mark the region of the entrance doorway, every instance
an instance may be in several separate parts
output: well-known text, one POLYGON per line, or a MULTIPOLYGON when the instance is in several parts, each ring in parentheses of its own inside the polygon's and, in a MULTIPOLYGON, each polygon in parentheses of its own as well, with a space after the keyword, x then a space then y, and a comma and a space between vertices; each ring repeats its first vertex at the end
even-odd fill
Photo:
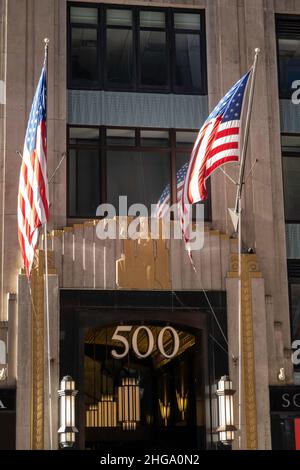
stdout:
POLYGON ((194 329, 182 329, 173 324, 147 323, 126 325, 108 325, 98 328, 91 328, 87 330, 84 349, 85 355, 84 371, 85 395, 85 448, 101 450, 111 449, 117 451, 132 449, 149 450, 149 446, 154 449, 168 451, 184 448, 205 448, 205 422, 204 371, 201 352, 202 333, 194 329), (113 339, 120 336, 119 340, 113 339))
POLYGON ((227 346, 219 327, 226 333, 227 328, 225 292, 210 292, 209 296, 216 318, 212 315, 203 292, 131 291, 61 290, 60 301, 61 308, 60 325, 60 377, 70 375, 74 378, 78 392, 76 399, 76 425, 79 431, 76 437, 76 449, 96 449, 104 452, 128 450, 188 450, 218 449, 214 418, 214 385, 221 376, 228 374, 228 361, 227 346))

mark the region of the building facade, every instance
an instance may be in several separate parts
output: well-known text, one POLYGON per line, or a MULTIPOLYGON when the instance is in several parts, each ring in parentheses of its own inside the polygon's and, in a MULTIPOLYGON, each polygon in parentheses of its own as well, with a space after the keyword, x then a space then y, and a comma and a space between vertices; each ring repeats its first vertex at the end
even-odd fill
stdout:
MULTIPOLYGON (((227 209, 234 205, 236 186, 219 170, 209 180, 209 199, 205 206, 204 247, 193 255, 198 274, 193 271, 181 240, 141 236, 135 239, 99 239, 100 227, 125 229, 132 219, 119 216, 118 197, 126 194, 128 203, 155 204, 165 186, 170 184, 173 203, 176 195, 176 172, 189 158, 197 132, 216 103, 252 65, 255 47, 260 51, 248 148, 243 206, 242 259, 242 449, 296 448, 299 444, 300 394, 297 360, 292 361, 293 347, 299 338, 300 272, 300 220, 298 180, 300 176, 300 109, 297 98, 300 76, 300 2, 296 0, 274 0, 116 1, 0 0, 0 203, 1 210, 0 425, 12 430, 3 446, 24 449, 50 449, 49 416, 51 412, 53 447, 58 448, 58 390, 61 377, 71 374, 79 391, 76 401, 77 448, 88 449, 174 448, 217 449, 221 447, 214 429, 215 381, 229 373, 235 390, 238 386, 238 274, 237 241, 227 209), (49 176, 57 169, 63 154, 67 155, 50 182, 50 216, 48 234, 50 333, 52 405, 48 398, 47 323, 45 319, 45 240, 41 237, 32 275, 30 291, 22 266, 17 237, 17 198, 20 158, 15 152, 22 149, 29 111, 41 68, 45 37, 49 37, 47 142, 49 176), (126 380, 133 384, 138 406, 131 420, 125 419, 126 412, 118 409, 126 380), (98 205, 112 203, 117 209, 113 219, 95 217, 98 205), (105 405, 112 415, 108 421, 105 405)), ((236 180, 238 169, 234 163, 225 170, 236 180)), ((148 220, 141 218, 142 234, 148 220)))

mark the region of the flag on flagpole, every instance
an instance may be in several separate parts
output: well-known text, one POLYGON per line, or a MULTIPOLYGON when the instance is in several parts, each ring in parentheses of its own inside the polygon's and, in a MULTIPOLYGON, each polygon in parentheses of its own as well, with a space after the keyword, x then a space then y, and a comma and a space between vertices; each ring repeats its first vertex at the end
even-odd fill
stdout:
POLYGON ((38 235, 39 227, 47 222, 49 214, 48 179, 47 170, 46 141, 46 64, 44 64, 33 101, 26 131, 19 182, 18 205, 18 234, 20 246, 27 276, 29 277, 31 270, 35 252, 38 241, 38 235))
POLYGON ((186 247, 191 258, 189 243, 189 233, 191 205, 196 202, 203 201, 207 198, 206 179, 220 166, 230 162, 235 162, 239 160, 240 148, 240 128, 243 103, 246 88, 251 70, 236 83, 220 101, 211 113, 200 130, 193 148, 185 179, 179 208, 181 225, 184 239, 186 243, 186 247))
MULTIPOLYGON (((154 217, 163 218, 168 211, 171 205, 171 187, 169 183, 162 193, 155 209, 154 217)), ((181 198, 184 181, 188 166, 188 161, 177 171, 176 178, 177 202, 179 202, 181 198)))

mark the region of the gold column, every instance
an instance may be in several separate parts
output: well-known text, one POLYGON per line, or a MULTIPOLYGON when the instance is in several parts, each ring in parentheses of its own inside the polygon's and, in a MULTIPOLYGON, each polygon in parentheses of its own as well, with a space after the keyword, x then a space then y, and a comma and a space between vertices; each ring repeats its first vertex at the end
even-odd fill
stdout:
MULTIPOLYGON (((246 449, 257 449, 258 442, 257 435, 257 419, 256 400, 255 377, 254 339, 253 332, 252 290, 252 278, 261 278, 262 274, 257 270, 257 258, 255 254, 242 254, 241 263, 241 292, 242 296, 241 300, 242 318, 242 339, 243 379, 243 398, 242 402, 245 419, 246 431, 246 449)), ((228 274, 229 278, 238 278, 238 254, 231 254, 231 270, 228 274)))
MULTIPOLYGON (((31 281, 32 303, 31 309, 32 315, 32 374, 31 397, 31 449, 36 450, 44 450, 44 390, 46 385, 44 380, 45 370, 45 323, 44 300, 44 284, 45 260, 44 251, 37 251, 36 260, 33 267, 31 275, 31 281)), ((53 252, 48 252, 48 269, 49 273, 54 273, 53 264, 53 252)))

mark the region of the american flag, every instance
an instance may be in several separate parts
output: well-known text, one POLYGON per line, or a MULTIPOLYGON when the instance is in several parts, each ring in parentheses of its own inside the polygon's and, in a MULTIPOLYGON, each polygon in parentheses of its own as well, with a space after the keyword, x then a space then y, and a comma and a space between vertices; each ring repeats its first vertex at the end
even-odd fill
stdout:
POLYGON ((20 172, 18 202, 18 235, 23 259, 27 275, 29 278, 31 270, 38 239, 38 230, 41 225, 47 222, 49 213, 48 184, 46 150, 46 66, 44 65, 35 94, 30 114, 26 132, 23 153, 23 159, 20 172))
MULTIPOLYGON (((154 216, 159 218, 163 218, 169 210, 171 203, 171 188, 169 183, 163 191, 155 209, 155 212, 154 216)), ((185 177, 188 167, 188 161, 177 171, 176 177, 177 197, 177 201, 180 201, 182 195, 182 191, 185 177)))
POLYGON ((207 193, 205 180, 220 166, 230 162, 234 162, 239 160, 239 148, 241 116, 246 86, 251 72, 251 70, 236 83, 220 101, 211 113, 200 130, 193 148, 184 183, 180 205, 180 218, 183 235, 186 243, 186 247, 190 256, 189 235, 191 204, 207 199, 207 193))

